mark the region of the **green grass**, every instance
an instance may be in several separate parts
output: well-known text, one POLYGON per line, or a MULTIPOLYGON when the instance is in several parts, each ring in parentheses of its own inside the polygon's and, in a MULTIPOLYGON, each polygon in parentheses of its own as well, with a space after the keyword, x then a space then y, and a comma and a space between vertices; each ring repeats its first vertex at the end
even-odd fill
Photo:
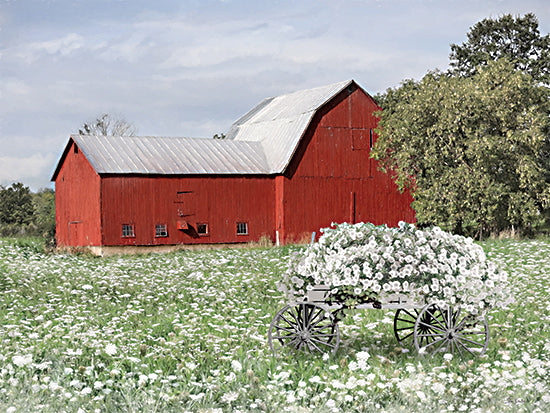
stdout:
POLYGON ((100 258, 83 255, 47 254, 37 241, 0 240, 0 340, 0 410, 57 412, 62 411, 133 411, 137 412, 196 411, 375 411, 401 412, 478 411, 548 411, 550 407, 549 387, 550 367, 550 306, 549 301, 550 239, 488 241, 482 244, 490 258, 500 263, 509 272, 517 302, 508 309, 490 314, 491 341, 486 355, 477 359, 455 357, 448 363, 441 356, 420 358, 412 348, 402 351, 392 333, 393 311, 354 311, 340 323, 342 340, 338 354, 328 359, 315 355, 289 353, 274 359, 267 343, 267 331, 274 314, 286 303, 276 287, 296 247, 210 251, 182 251, 170 254, 100 258), (357 352, 369 352, 368 363, 360 368, 357 363, 357 352), (109 354, 109 345, 116 345, 116 353, 109 354), (29 364, 19 356, 30 356, 29 364))

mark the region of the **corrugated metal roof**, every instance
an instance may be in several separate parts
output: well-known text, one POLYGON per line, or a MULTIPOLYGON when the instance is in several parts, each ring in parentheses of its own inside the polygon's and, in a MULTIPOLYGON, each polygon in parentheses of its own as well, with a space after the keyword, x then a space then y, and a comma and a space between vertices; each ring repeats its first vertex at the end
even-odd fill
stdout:
POLYGON ((239 141, 260 142, 266 154, 270 173, 281 173, 286 169, 303 135, 317 110, 354 81, 350 80, 329 85, 291 93, 266 99, 234 123, 225 138, 239 141))
MULTIPOLYGON (((284 172, 290 161, 301 139, 317 110, 354 81, 349 80, 325 86, 300 91, 266 99, 234 123, 223 140, 170 137, 144 137, 75 135, 71 136, 98 174, 272 174, 284 172)), ((69 148, 70 140, 51 179, 55 180, 69 148)))
POLYGON ((268 172, 266 159, 260 144, 256 142, 232 141, 169 137, 145 137, 75 135, 71 136, 98 174, 127 174, 131 173, 140 174, 264 174, 268 172))

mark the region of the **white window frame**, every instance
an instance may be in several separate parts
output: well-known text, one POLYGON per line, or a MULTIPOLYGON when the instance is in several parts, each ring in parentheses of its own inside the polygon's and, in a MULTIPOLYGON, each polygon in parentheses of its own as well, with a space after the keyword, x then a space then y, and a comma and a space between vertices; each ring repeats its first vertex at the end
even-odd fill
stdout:
POLYGON ((208 236, 209 234, 209 227, 208 223, 200 222, 202 223, 197 223, 196 226, 197 230, 197 234, 200 236, 208 236), (205 228, 205 232, 199 232, 199 226, 204 226, 205 228))
POLYGON ((135 231, 134 224, 122 224, 122 238, 134 238, 135 236, 135 231))
POLYGON ((236 222, 236 235, 239 235, 244 236, 249 235, 248 222, 236 222))
POLYGON ((168 233, 167 224, 155 224, 155 238, 164 238, 168 237, 168 233))

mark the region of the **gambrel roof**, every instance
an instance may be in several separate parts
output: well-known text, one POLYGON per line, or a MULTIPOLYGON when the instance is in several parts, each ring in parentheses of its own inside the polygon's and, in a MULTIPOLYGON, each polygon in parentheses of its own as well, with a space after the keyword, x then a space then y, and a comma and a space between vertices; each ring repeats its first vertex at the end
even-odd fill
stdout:
POLYGON ((56 178, 73 140, 98 174, 177 174, 181 175, 200 174, 276 174, 284 172, 296 150, 301 139, 318 110, 355 81, 349 80, 326 86, 300 91, 266 99, 234 123, 223 140, 169 137, 146 137, 75 135, 71 136, 52 177, 53 182, 56 178))
POLYGON ((266 99, 234 123, 228 133, 226 139, 232 139, 237 141, 260 142, 267 158, 269 173, 283 173, 289 163, 297 147, 300 140, 307 129, 315 113, 325 104, 354 81, 350 80, 321 87, 296 92, 266 99))

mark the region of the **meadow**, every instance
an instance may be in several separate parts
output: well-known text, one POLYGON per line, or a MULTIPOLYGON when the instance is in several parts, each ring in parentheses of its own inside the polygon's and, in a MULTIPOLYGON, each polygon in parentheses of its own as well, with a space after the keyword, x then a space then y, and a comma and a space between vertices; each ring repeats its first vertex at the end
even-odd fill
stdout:
POLYGON ((550 238, 488 241, 481 244, 489 257, 509 272, 516 303, 488 315, 491 337, 487 354, 477 358, 437 355, 432 357, 418 356, 413 348, 401 348, 392 333, 393 312, 384 310, 354 311, 340 323, 342 340, 339 350, 333 357, 288 353, 274 359, 267 343, 267 331, 272 318, 286 301, 277 288, 291 255, 302 247, 256 248, 175 252, 168 254, 98 258, 83 254, 45 253, 39 242, 7 239, 0 240, 0 411, 11 412, 280 412, 285 411, 304 412, 550 412, 550 238))

